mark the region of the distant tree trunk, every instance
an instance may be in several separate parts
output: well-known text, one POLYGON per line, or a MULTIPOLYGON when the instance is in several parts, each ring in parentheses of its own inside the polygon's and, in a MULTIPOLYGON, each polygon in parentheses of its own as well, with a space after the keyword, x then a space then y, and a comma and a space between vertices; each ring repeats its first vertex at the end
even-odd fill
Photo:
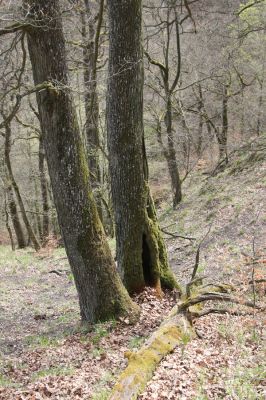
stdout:
POLYGON ((203 97, 201 85, 199 83, 198 87, 199 91, 198 114, 198 119, 199 119, 198 123, 197 142, 197 146, 196 148, 197 154, 200 158, 202 151, 203 133, 203 128, 204 120, 202 114, 203 108, 204 106, 203 101, 203 97))
MULTIPOLYGON (((5 124, 5 163, 7 168, 8 174, 13 191, 14 190, 17 200, 22 216, 22 218, 28 233, 30 241, 31 241, 36 251, 40 250, 40 245, 36 237, 28 218, 24 205, 20 192, 19 188, 16 182, 13 172, 10 158, 11 144, 11 129, 10 124, 5 124)), ((11 215, 17 215, 17 211, 14 207, 16 203, 11 201, 12 206, 14 211, 11 211, 11 215)), ((15 218, 16 224, 18 229, 18 218, 15 218)), ((19 237, 22 238, 20 231, 19 237)), ((11 191, 9 193, 12 199, 11 191)), ((12 219, 13 223, 14 223, 13 217, 12 219)), ((14 224, 15 231, 16 229, 14 224)), ((20 242, 23 243, 23 240, 20 242)))
POLYGON ((165 122, 167 134, 168 147, 167 156, 167 162, 170 176, 171 180, 172 189, 174 193, 173 200, 173 208, 175 208, 182 199, 181 183, 179 173, 177 162, 173 131, 172 122, 172 104, 171 95, 169 94, 167 95, 168 99, 167 100, 165 122))
POLYGON ((38 234, 38 238, 41 239, 42 237, 42 228, 39 197, 39 182, 36 176, 32 161, 32 155, 31 142, 32 141, 28 140, 27 145, 27 150, 29 169, 29 178, 30 188, 34 190, 34 196, 33 194, 33 190, 30 197, 29 208, 30 209, 34 210, 31 214, 31 221, 34 231, 37 237, 37 232, 38 234))
POLYGON ((143 121, 143 62, 141 29, 142 21, 142 0, 131 0, 127 2, 116 0, 109 0, 109 25, 110 39, 109 62, 108 105, 107 107, 108 139, 112 196, 115 215, 117 247, 117 260, 119 270, 126 287, 130 293, 141 291, 146 285, 155 287, 160 292, 161 286, 173 288, 176 282, 168 264, 167 254, 157 221, 155 210, 148 186, 148 171, 145 151, 143 121))
POLYGON ((35 85, 49 82, 45 89, 37 93, 37 100, 47 160, 59 222, 71 268, 73 273, 78 293, 82 320, 94 322, 131 313, 136 314, 137 308, 128 295, 119 277, 104 233, 90 185, 88 164, 84 150, 69 85, 66 61, 66 54, 59 3, 55 0, 24 0, 24 8, 27 12, 27 19, 30 25, 27 31, 28 45, 35 85))
POLYGON ((221 160, 225 159, 226 164, 228 161, 227 147, 228 133, 228 97, 229 99, 228 92, 228 85, 223 85, 222 102, 222 129, 218 132, 217 137, 219 148, 219 160, 221 160))
POLYGON ((43 217, 42 220, 42 235, 41 239, 43 244, 45 244, 49 235, 49 205, 48 192, 46 175, 45 170, 45 152, 43 140, 43 136, 42 133, 39 139, 39 166, 40 184, 41 188, 42 206, 43 217))
MULTIPOLYGON (((160 74, 158 74, 158 80, 161 76, 161 87, 163 87, 164 92, 165 114, 164 122, 165 124, 167 136, 167 147, 162 145, 163 153, 166 159, 173 193, 173 209, 181 202, 182 198, 181 180, 180 179, 178 166, 175 147, 175 141, 173 127, 173 109, 172 100, 174 91, 179 81, 181 69, 181 56, 180 45, 179 22, 175 2, 170 1, 165 7, 166 9, 166 43, 163 50, 164 58, 164 64, 152 59, 149 54, 145 52, 149 62, 158 67, 160 74), (171 69, 169 66, 169 53, 171 37, 173 33, 170 27, 174 22, 175 24, 175 31, 176 49, 177 65, 173 80, 171 81, 171 69), (172 20, 173 14, 174 16, 174 20, 172 20)), ((161 139, 161 146, 163 143, 161 139)))
POLYGON ((17 208, 11 183, 8 177, 7 178, 8 182, 6 191, 7 199, 6 199, 11 218, 11 219, 14 229, 17 241, 18 247, 19 249, 27 247, 26 246, 26 240, 24 234, 19 217, 18 211, 17 208))
POLYGON ((99 158, 100 143, 99 134, 99 105, 97 89, 97 64, 99 41, 103 12, 104 0, 100 0, 98 16, 95 19, 90 8, 91 7, 88 0, 84 0, 85 10, 81 15, 82 21, 82 36, 84 41, 83 54, 84 70, 85 100, 85 109, 86 121, 85 125, 87 144, 87 149, 91 183, 91 184, 97 204, 98 212, 102 221, 102 213, 101 196, 100 192, 101 188, 101 176, 99 158))
POLYGON ((11 244, 12 251, 16 250, 15 249, 15 243, 13 237, 12 230, 9 223, 9 210, 7 197, 7 193, 5 193, 4 207, 5 217, 5 222, 6 228, 8 232, 11 244))
POLYGON ((257 136, 260 136, 261 132, 261 119, 262 115, 263 101, 263 79, 261 79, 260 81, 259 79, 259 84, 260 92, 258 102, 258 108, 257 123, 256 130, 257 136))

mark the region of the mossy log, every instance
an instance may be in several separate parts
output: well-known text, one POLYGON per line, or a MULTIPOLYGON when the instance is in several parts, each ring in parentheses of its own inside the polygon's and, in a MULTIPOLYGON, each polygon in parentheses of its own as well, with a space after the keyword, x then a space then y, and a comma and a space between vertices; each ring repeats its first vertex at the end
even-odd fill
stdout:
POLYGON ((125 354, 128 359, 128 365, 119 377, 111 393, 109 400, 132 400, 137 399, 137 396, 143 392, 148 382, 152 377, 155 370, 160 361, 168 354, 172 352, 176 346, 184 344, 191 338, 195 336, 194 331, 185 314, 179 311, 178 306, 175 306, 167 317, 156 331, 151 336, 139 351, 125 354))
MULTIPOLYGON (((233 289, 228 285, 208 285, 190 288, 197 283, 199 279, 190 282, 190 287, 187 293, 183 294, 181 301, 173 308, 167 317, 156 331, 151 336, 138 352, 128 352, 124 354, 128 359, 128 365, 119 377, 110 395, 109 400, 135 400, 144 390, 148 382, 152 377, 155 370, 160 361, 168 354, 172 352, 177 345, 184 345, 196 335, 192 321, 196 318, 212 313, 226 313, 236 315, 236 312, 229 309, 219 309, 213 308, 201 311, 203 303, 207 301, 219 301, 232 303, 247 307, 255 308, 260 311, 264 311, 265 309, 251 302, 231 296, 228 292, 233 289), (203 289, 207 287, 211 290, 209 292, 203 289)), ((239 315, 245 315, 240 310, 239 315)))

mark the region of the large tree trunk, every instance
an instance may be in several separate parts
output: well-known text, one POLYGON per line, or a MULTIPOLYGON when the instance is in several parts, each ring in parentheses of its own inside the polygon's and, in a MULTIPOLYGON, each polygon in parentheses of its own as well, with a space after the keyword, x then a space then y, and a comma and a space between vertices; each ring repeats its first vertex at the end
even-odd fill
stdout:
POLYGON ((135 316, 137 308, 131 300, 122 284, 116 269, 103 229, 89 182, 89 171, 71 95, 69 84, 62 24, 58 1, 54 0, 24 0, 24 7, 27 11, 27 18, 30 25, 27 31, 28 44, 35 85, 48 83, 47 88, 37 93, 37 100, 47 160, 59 222, 71 268, 73 273, 79 297, 81 316, 83 320, 94 322, 131 313, 135 316))
POLYGON ((125 284, 130 293, 140 291, 147 285, 154 286, 160 291, 161 285, 172 288, 177 284, 169 268, 166 251, 157 221, 155 211, 149 191, 147 175, 147 165, 145 153, 143 121, 143 62, 141 32, 142 16, 142 0, 132 0, 124 2, 116 0, 109 0, 109 7, 110 51, 109 57, 108 114, 108 143, 110 158, 110 167, 112 195, 115 214, 118 268, 125 284))
POLYGON ((33 245, 36 251, 40 250, 40 246, 27 215, 21 195, 20 191, 14 176, 10 158, 11 144, 11 129, 10 124, 5 124, 5 163, 7 168, 8 174, 8 178, 10 179, 10 183, 12 187, 9 191, 9 195, 11 200, 10 206, 11 204, 12 209, 11 211, 12 219, 16 233, 20 239, 20 243, 24 248, 24 241, 21 229, 18 218, 16 216, 17 214, 15 202, 12 199, 12 189, 14 190, 21 213, 23 221, 28 232, 29 238, 33 245))

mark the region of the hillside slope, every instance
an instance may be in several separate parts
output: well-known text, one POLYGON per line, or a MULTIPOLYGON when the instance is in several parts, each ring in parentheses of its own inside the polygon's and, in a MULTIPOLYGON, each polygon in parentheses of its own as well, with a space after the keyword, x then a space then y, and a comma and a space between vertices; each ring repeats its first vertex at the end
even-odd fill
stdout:
POLYGON ((170 201, 161 204, 160 213, 160 222, 165 231, 197 239, 192 241, 170 237, 166 235, 172 267, 177 275, 184 281, 191 271, 194 264, 196 250, 199 242, 207 235, 201 246, 200 257, 201 272, 217 279, 235 274, 235 268, 245 264, 249 256, 261 259, 266 256, 266 135, 249 143, 231 156, 229 164, 224 170, 213 177, 204 170, 196 170, 185 180, 183 187, 184 199, 175 212, 169 206, 170 201))

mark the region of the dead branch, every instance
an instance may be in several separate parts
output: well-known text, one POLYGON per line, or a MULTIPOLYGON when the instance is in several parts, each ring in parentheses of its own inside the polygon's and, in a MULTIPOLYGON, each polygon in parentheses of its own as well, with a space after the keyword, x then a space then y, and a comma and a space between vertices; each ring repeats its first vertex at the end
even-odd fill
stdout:
POLYGON ((263 310, 265 309, 259 306, 253 304, 255 303, 248 301, 244 301, 241 299, 236 298, 231 296, 227 294, 214 292, 206 292, 201 294, 200 294, 192 298, 187 299, 179 305, 179 312, 183 312, 187 311, 189 307, 208 301, 216 301, 229 302, 234 304, 238 304, 244 306, 254 308, 259 310, 263 310))
POLYGON ((253 312, 242 312, 238 310, 234 311, 226 308, 222 309, 214 308, 209 308, 209 309, 199 312, 192 313, 192 315, 194 318, 198 318, 211 314, 215 313, 216 314, 226 315, 226 314, 234 316, 242 316, 253 315, 253 312))
POLYGON ((195 262, 191 278, 191 282, 194 279, 197 273, 199 266, 200 252, 201 246, 207 237, 210 232, 212 225, 211 223, 210 225, 207 232, 200 242, 197 249, 196 255, 195 262))
POLYGON ((187 240, 189 240, 192 241, 197 239, 193 237, 191 237, 184 236, 177 234, 177 232, 172 232, 174 233, 164 230, 166 229, 161 228, 161 231, 166 234, 174 238, 181 238, 187 240))

